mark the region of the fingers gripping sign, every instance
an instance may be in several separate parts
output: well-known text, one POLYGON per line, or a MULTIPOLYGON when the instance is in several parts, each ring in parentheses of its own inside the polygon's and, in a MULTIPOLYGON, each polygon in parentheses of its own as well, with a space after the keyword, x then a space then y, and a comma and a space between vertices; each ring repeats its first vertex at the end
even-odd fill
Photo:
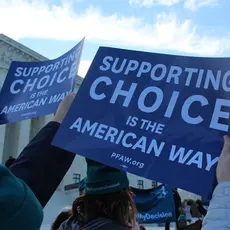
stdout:
POLYGON ((218 183, 226 182, 230 182, 230 136, 224 136, 224 146, 220 157, 219 160, 217 168, 217 179, 218 183))

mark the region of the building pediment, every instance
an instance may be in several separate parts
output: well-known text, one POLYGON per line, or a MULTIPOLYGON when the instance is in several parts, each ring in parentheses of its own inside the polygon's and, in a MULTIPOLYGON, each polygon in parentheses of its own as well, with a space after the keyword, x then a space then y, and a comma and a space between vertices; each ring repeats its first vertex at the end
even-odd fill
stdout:
POLYGON ((2 34, 0 34, 0 67, 6 69, 8 69, 10 65, 11 61, 43 61, 48 60, 47 58, 41 55, 25 46, 14 40, 2 34))
MULTIPOLYGON (((18 42, 8 37, 3 34, 0 34, 0 69, 4 72, 4 76, 8 70, 11 63, 11 61, 27 61, 31 62, 35 61, 45 61, 49 59, 32 50, 18 42)), ((80 77, 78 77, 77 84, 79 85, 81 84, 83 79, 80 77)), ((0 86, 2 85, 0 79, 0 86)))

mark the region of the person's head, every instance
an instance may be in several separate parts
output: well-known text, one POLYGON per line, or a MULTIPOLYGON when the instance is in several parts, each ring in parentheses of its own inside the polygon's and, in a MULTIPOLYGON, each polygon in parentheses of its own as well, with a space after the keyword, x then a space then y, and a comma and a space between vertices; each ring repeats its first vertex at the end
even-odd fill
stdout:
POLYGON ((6 162, 5 165, 7 168, 10 168, 12 164, 13 166, 13 162, 14 163, 16 159, 11 156, 10 156, 6 162))
POLYGON ((145 227, 142 225, 139 226, 140 230, 145 230, 145 227))
POLYGON ((123 225, 128 225, 129 219, 133 226, 135 221, 136 213, 135 205, 130 194, 129 187, 129 182, 126 173, 119 170, 88 159, 87 160, 87 176, 85 180, 85 193, 75 200, 73 204, 72 209, 73 217, 77 220, 79 225, 83 226, 87 224, 91 221, 96 219, 102 217, 114 220, 123 225))
POLYGON ((61 211, 61 212, 56 218, 52 225, 51 230, 55 230, 59 229, 59 228, 63 222, 67 220, 71 215, 71 207, 67 207, 65 208, 61 211))
POLYGON ((185 209, 187 202, 185 199, 181 204, 181 208, 185 209))
POLYGON ((186 205, 187 205, 188 200, 186 199, 182 202, 186 205))
POLYGON ((190 202, 192 203, 188 203, 191 204, 190 209, 192 217, 197 218, 203 217, 202 216, 202 215, 199 210, 198 207, 197 203, 194 201, 190 202))
POLYGON ((187 201, 187 205, 190 206, 192 206, 195 202, 194 201, 190 199, 190 200, 187 201))
POLYGON ((0 230, 9 230, 22 229, 24 230, 39 229, 42 223, 43 217, 43 210, 41 205, 29 187, 21 180, 13 175, 9 169, 4 166, 0 164, 0 230))

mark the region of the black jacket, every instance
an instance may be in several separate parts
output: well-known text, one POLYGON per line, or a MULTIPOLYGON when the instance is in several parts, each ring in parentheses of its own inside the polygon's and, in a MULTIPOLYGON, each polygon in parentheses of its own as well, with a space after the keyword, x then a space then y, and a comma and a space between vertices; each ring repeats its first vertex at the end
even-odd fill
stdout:
POLYGON ((74 160, 75 154, 66 151, 55 147, 50 145, 60 125, 59 123, 55 122, 50 122, 37 134, 25 148, 21 153, 14 163, 10 168, 13 173, 19 178, 23 180, 32 190, 43 207, 46 205, 65 175, 74 160))

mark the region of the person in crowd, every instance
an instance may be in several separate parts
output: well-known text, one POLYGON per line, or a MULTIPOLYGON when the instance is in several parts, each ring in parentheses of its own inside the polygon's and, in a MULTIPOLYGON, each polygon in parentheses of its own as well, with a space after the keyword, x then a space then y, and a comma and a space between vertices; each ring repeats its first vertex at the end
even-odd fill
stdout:
POLYGON ((140 225, 140 230, 146 230, 144 226, 142 225, 140 225))
MULTIPOLYGON (((196 218, 200 219, 202 216, 203 215, 199 212, 196 202, 193 200, 191 200, 190 207, 190 211, 192 218, 196 218)), ((190 203, 190 200, 189 201, 190 203)))
POLYGON ((71 211, 71 207, 67 207, 65 208, 61 211, 61 212, 56 218, 54 222, 51 227, 51 230, 58 230, 62 223, 68 219, 68 217, 69 219, 72 213, 71 211))
POLYGON ((218 184, 215 189, 212 196, 212 199, 208 208, 208 211, 203 221, 203 225, 202 230, 225 230, 230 228, 230 217, 229 212, 230 214, 230 180, 230 137, 225 135, 224 140, 224 145, 223 150, 219 159, 216 174, 218 184))
POLYGON ((1 164, 0 169, 0 229, 3 230, 20 229, 27 230, 39 230, 43 217, 43 212, 42 208, 46 205, 65 175, 74 160, 75 154, 62 150, 51 145, 52 140, 69 109, 74 99, 75 95, 71 94, 62 101, 52 122, 45 126, 25 148, 17 159, 12 159, 6 164, 7 168, 1 164))
POLYGON ((175 206, 176 212, 176 219, 178 219, 180 215, 180 210, 182 205, 181 198, 180 196, 177 188, 173 188, 173 194, 175 206))
POLYGON ((178 219, 178 229, 180 230, 184 229, 187 225, 187 220, 185 215, 180 215, 178 219))
POLYGON ((86 158, 87 166, 87 176, 85 180, 85 192, 73 202, 72 209, 72 216, 60 226, 59 230, 75 230, 79 229, 84 230, 96 229, 105 230, 130 230, 130 221, 132 229, 135 229, 136 215, 136 210, 135 205, 129 190, 129 182, 126 173, 86 158))
POLYGON ((191 207, 193 202, 192 200, 188 200, 185 204, 185 210, 186 216, 185 214, 186 218, 186 221, 189 223, 191 223, 192 219, 191 211, 191 207))
POLYGON ((10 170, 3 165, 0 165, 0 230, 13 230, 17 229, 30 230, 39 230, 43 219, 43 211, 42 207, 32 191, 24 182, 13 175, 10 170))
POLYGON ((181 208, 185 210, 186 205, 188 200, 184 199, 186 200, 182 200, 184 201, 181 203, 181 208))
POLYGON ((207 213, 207 208, 206 210, 205 205, 201 200, 197 200, 196 202, 197 206, 197 208, 202 215, 204 217, 205 217, 207 213))
MULTIPOLYGON (((85 192, 85 186, 86 178, 84 178, 84 179, 80 181, 79 186, 79 192, 80 196, 84 194, 85 192)), ((136 220, 135 225, 133 230, 140 230, 140 228, 138 223, 136 220)), ((132 191, 130 189, 130 196, 133 197, 134 195, 132 191)), ((130 219, 129 222, 129 226, 131 229, 132 225, 130 222, 130 219)), ((80 212, 79 206, 78 208, 78 212, 80 212)), ((130 210, 131 211, 132 211, 131 207, 130 210)))
POLYGON ((70 94, 61 102, 55 115, 53 120, 46 125, 31 141, 24 149, 19 156, 10 167, 11 172, 17 177, 24 181, 28 185, 35 195, 43 207, 44 207, 52 196, 58 186, 74 160, 75 154, 66 151, 58 148, 51 145, 53 139, 69 109, 75 97, 75 94, 70 94))
MULTIPOLYGON (((180 194, 179 196, 178 190, 177 188, 173 188, 173 196, 175 207, 176 220, 178 220, 179 216, 180 216, 180 212, 182 204, 180 194)), ((165 225, 165 230, 170 230, 170 222, 166 222, 165 225)))
MULTIPOLYGON (((52 225, 51 230, 58 230, 63 222, 64 222, 71 217, 72 213, 72 209, 71 207, 68 207, 64 208, 61 212, 56 218, 53 224, 52 225)), ((85 190, 85 182, 86 178, 84 178, 84 179, 80 181, 78 188, 79 194, 80 196, 84 194, 85 190)), ((78 207, 78 212, 80 212, 80 210, 78 207)))
POLYGON ((10 168, 12 164, 13 166, 13 162, 14 163, 16 159, 11 156, 10 156, 6 162, 5 165, 7 168, 10 168))
MULTIPOLYGON (((181 208, 180 211, 180 215, 178 216, 183 215, 186 216, 186 212, 185 209, 181 208)), ((179 218, 180 217, 178 217, 178 218, 179 218)))
POLYGON ((165 225, 165 230, 170 230, 170 222, 166 222, 165 225))

